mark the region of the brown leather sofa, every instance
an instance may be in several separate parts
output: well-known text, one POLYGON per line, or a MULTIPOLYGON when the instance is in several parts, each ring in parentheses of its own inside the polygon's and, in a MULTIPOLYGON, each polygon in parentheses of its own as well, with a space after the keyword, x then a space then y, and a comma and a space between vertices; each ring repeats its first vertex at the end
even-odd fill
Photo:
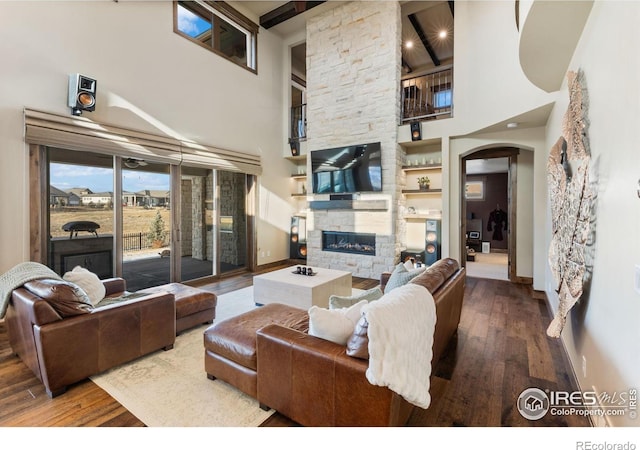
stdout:
MULTIPOLYGON (((415 407, 397 394, 385 387, 376 386, 369 383, 365 374, 369 361, 348 356, 347 347, 273 323, 257 331, 257 388, 258 400, 263 408, 270 407, 304 426, 400 426, 406 423, 415 407)), ((437 362, 441 357, 451 338, 457 330, 460 318, 465 284, 465 269, 460 267, 457 261, 447 258, 436 263, 410 282, 423 285, 432 293, 436 303, 437 322, 434 333, 433 361, 437 362)), ((383 288, 389 278, 389 274, 385 272, 380 279, 383 288)))
MULTIPOLYGON (((161 349, 172 349, 175 340, 176 318, 174 295, 165 292, 146 295, 134 295, 127 299, 99 308, 88 307, 72 300, 73 294, 60 280, 36 280, 13 291, 6 315, 10 344, 13 350, 44 384, 47 394, 51 397, 64 393, 67 386, 121 364, 161 349)), ((116 278, 103 280, 108 298, 120 297, 127 292, 124 280, 116 278)))

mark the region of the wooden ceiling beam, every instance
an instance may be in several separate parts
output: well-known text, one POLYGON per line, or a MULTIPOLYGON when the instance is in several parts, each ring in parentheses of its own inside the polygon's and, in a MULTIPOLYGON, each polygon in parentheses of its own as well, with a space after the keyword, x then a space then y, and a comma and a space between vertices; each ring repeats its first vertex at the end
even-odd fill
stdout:
POLYGON ((408 64, 404 57, 402 57, 402 66, 407 69, 407 73, 411 73, 413 71, 412 67, 408 64))
POLYGON ((452 0, 448 1, 449 8, 451 13, 452 17, 454 17, 454 2, 455 1, 452 0))
POLYGON ((439 66, 441 63, 433 48, 430 43, 423 30, 415 14, 409 14, 408 18, 421 41, 433 62, 435 66, 439 66))
POLYGON ((326 2, 324 1, 290 1, 275 9, 264 14, 260 18, 260 25, 266 29, 268 29, 307 11, 326 2))

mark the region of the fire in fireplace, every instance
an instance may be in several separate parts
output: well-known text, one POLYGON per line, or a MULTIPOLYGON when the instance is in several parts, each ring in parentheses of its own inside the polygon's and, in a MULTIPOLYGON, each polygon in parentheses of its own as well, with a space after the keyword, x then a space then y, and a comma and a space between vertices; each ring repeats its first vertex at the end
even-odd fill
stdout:
POLYGON ((350 232, 322 231, 322 250, 325 251, 362 254, 367 255, 375 255, 375 234, 369 233, 354 233, 350 232))

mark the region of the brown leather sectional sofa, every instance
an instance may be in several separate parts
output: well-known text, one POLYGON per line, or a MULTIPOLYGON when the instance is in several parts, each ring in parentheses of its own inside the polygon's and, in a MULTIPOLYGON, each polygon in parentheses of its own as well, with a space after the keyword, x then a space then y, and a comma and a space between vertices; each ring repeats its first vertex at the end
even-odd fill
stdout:
MULTIPOLYGON (((67 386, 116 366, 160 349, 172 349, 176 334, 176 308, 173 294, 164 292, 140 296, 95 309, 70 300, 74 294, 59 280, 40 280, 29 284, 30 290, 24 287, 13 290, 6 317, 10 343, 13 350, 44 384, 47 393, 51 398, 64 392, 67 386)), ((108 298, 118 297, 125 293, 125 280, 117 279, 103 280, 108 298)))
MULTIPOLYGON (((348 356, 346 347, 277 325, 268 325, 257 332, 258 378, 257 390, 259 403, 270 407, 304 426, 400 426, 406 423, 415 407, 386 387, 375 386, 369 383, 365 374, 369 361, 348 356)), ((438 362, 450 339, 456 331, 459 323, 464 292, 465 272, 453 258, 440 261, 410 282, 426 286, 432 293, 436 303, 437 322, 434 334, 433 361, 438 362)), ((382 274, 382 286, 388 279, 388 274, 382 274)))
MULTIPOLYGON (((308 334, 308 316, 306 311, 280 304, 271 304, 213 325, 204 334, 205 356, 205 369, 210 379, 219 378, 258 398, 262 408, 272 408, 303 426, 397 426, 406 424, 414 406, 386 387, 375 386, 369 383, 365 374, 369 361, 347 355, 347 347, 308 334)), ((437 321, 434 334, 433 361, 439 360, 459 324, 465 285, 465 269, 460 267, 457 261, 448 258, 438 262, 410 282, 426 286, 435 298, 437 321)), ((382 274, 381 285, 385 286, 390 274, 382 274)))

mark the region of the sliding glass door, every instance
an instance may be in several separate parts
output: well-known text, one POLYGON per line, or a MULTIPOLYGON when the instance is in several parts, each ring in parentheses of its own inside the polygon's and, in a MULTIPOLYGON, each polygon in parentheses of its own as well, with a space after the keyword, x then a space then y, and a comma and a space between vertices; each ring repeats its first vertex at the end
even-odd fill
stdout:
POLYGON ((126 280, 129 292, 173 282, 190 281, 251 268, 249 229, 247 196, 248 186, 252 186, 256 179, 243 173, 221 171, 186 165, 178 165, 90 152, 48 148, 46 154, 48 159, 47 218, 47 258, 49 266, 61 275, 78 265, 87 268, 102 278, 121 276, 126 280))
POLYGON ((218 173, 219 195, 219 244, 220 272, 225 273, 243 269, 247 266, 247 226, 246 191, 247 175, 240 173, 221 171, 218 173))
POLYGON ((213 170, 181 166, 180 189, 181 196, 180 207, 180 241, 178 245, 180 249, 181 281, 186 281, 216 275, 215 252, 216 246, 214 228, 215 203, 214 198, 215 175, 213 170))
POLYGON ((154 163, 130 158, 122 160, 122 276, 127 282, 128 290, 135 291, 145 288, 169 283, 171 279, 171 204, 170 168, 168 164, 154 163))
POLYGON ((96 154, 75 152, 59 149, 49 149, 47 208, 48 214, 48 266, 61 275, 77 266, 87 268, 102 278, 113 277, 114 238, 113 164, 112 157, 96 154))

